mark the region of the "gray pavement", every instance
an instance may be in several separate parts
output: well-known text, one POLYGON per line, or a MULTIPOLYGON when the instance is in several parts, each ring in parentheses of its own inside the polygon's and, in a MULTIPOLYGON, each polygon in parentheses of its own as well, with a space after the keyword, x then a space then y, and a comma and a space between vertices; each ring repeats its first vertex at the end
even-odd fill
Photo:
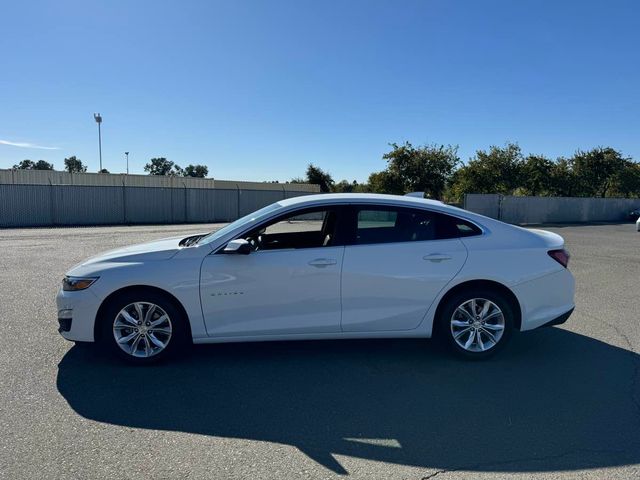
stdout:
POLYGON ((103 357, 91 348, 74 346, 57 335, 54 296, 66 269, 86 257, 111 248, 167 236, 210 230, 204 225, 0 230, 0 478, 115 478, 356 478, 361 479, 488 478, 640 478, 640 290, 640 234, 630 225, 548 227, 564 236, 572 255, 570 267, 577 279, 576 312, 564 326, 518 335, 502 353, 488 362, 470 363, 453 359, 434 342, 411 340, 278 343, 200 346, 189 356, 169 364, 143 368, 126 366, 103 357))

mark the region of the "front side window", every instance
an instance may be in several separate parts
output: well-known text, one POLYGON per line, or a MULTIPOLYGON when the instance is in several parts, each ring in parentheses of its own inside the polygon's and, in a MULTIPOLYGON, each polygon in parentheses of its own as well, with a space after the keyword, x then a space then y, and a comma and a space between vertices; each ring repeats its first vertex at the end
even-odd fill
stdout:
POLYGON ((242 226, 248 226, 252 223, 259 222, 264 217, 283 207, 278 203, 274 203, 269 205, 238 219, 222 228, 208 234, 199 239, 197 243, 200 244, 204 244, 212 242, 222 237, 228 233, 242 226))
POLYGON ((243 236, 252 246, 256 251, 267 250, 314 248, 331 246, 335 244, 335 234, 337 214, 336 209, 326 208, 300 211, 263 225, 243 236))

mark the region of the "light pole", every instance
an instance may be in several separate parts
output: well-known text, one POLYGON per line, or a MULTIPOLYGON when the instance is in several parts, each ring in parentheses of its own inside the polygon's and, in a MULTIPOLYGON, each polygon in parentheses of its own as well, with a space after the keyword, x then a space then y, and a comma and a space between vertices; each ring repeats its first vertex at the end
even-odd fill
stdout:
POLYGON ((99 142, 99 153, 100 169, 100 173, 102 170, 102 164, 101 143, 101 128, 102 118, 100 114, 101 113, 94 113, 94 118, 97 124, 98 124, 99 142))
POLYGON ((128 175, 129 173, 129 162, 128 160, 129 152, 124 152, 126 157, 126 171, 128 175))

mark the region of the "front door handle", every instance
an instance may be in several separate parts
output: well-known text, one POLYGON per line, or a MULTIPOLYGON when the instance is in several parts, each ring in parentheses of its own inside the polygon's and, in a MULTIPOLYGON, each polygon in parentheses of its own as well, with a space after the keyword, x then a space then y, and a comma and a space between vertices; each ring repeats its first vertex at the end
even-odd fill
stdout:
POLYGON ((442 261, 449 260, 453 257, 449 255, 437 253, 433 253, 433 254, 426 255, 422 258, 425 260, 438 263, 442 261))
POLYGON ((327 266, 334 265, 338 262, 334 259, 322 258, 317 258, 307 263, 310 265, 319 268, 323 268, 327 266))

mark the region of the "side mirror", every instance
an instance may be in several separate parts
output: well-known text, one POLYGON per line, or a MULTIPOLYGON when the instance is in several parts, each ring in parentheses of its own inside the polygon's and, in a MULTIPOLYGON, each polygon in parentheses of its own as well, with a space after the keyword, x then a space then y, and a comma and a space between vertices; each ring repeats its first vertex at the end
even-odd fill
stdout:
POLYGON ((236 239, 231 241, 227 244, 223 250, 223 253, 228 254, 242 254, 246 255, 252 252, 252 248, 248 241, 244 239, 236 239))

